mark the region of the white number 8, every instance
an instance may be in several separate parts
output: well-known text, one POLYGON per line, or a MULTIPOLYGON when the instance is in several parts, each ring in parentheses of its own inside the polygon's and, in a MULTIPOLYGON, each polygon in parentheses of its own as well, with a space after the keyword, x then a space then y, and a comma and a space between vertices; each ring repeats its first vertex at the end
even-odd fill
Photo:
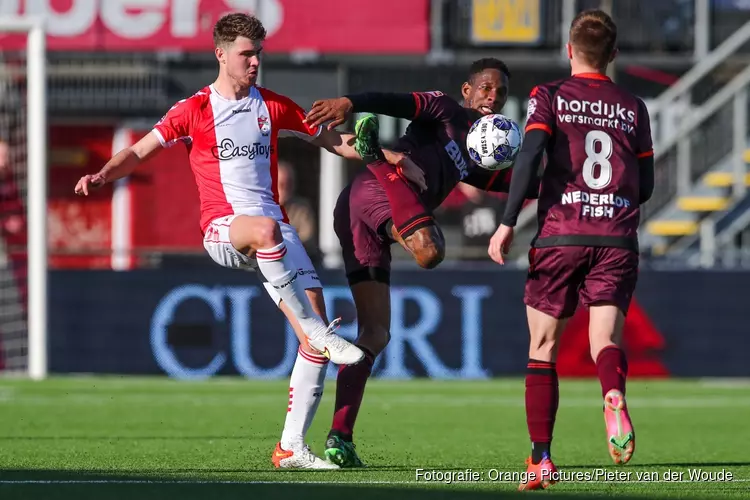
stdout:
POLYGON ((585 150, 587 157, 583 165, 583 169, 582 173, 584 182, 592 189, 603 189, 612 181, 612 167, 609 161, 613 151, 612 139, 607 133, 597 130, 589 132, 585 138, 585 150), (594 172, 596 165, 600 165, 599 175, 595 177, 594 172), (601 144, 601 150, 597 152, 597 143, 601 144))

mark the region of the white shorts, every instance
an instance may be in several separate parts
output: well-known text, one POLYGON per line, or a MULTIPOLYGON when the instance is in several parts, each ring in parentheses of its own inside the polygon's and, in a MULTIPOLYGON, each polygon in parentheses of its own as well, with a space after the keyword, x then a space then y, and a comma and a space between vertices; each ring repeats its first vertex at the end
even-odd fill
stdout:
MULTIPOLYGON (((275 289, 267 281, 259 270, 257 260, 246 256, 232 246, 229 236, 229 228, 231 223, 237 215, 231 215, 212 220, 206 231, 204 238, 204 247, 209 255, 215 262, 223 267, 257 272, 262 281, 267 292, 278 307, 281 299, 275 289)), ((287 249, 287 254, 295 264, 298 272, 298 281, 307 289, 322 287, 319 277, 294 227, 285 222, 279 221, 282 237, 287 249)))

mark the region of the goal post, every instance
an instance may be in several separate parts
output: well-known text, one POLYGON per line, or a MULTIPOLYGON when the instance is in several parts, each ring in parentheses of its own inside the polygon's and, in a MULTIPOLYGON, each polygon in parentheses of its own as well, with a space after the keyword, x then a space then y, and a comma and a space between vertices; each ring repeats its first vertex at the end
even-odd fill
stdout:
MULTIPOLYGON (((36 17, 18 17, 2 16, 0 20, 0 34, 17 34, 26 36, 25 59, 25 98, 20 101, 21 106, 25 105, 25 110, 17 110, 25 115, 25 161, 26 248, 26 284, 27 290, 25 363, 13 363, 10 371, 25 371, 31 379, 40 380, 47 377, 48 274, 47 199, 48 187, 47 142, 47 106, 46 37, 43 19, 36 17)), ((4 54, 0 48, 0 64, 5 67, 4 54)), ((20 195, 23 202, 23 188, 19 187, 20 195)), ((8 81, 12 83, 13 79, 6 76, 8 81)))

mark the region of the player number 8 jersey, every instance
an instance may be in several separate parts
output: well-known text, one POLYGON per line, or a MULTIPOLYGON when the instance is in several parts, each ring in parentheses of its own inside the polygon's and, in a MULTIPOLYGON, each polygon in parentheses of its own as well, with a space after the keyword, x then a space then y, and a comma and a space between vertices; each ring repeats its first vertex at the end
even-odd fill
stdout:
POLYGON ((595 246, 599 238, 604 246, 637 246, 637 232, 640 222, 639 195, 639 158, 653 154, 649 117, 645 104, 638 98, 601 75, 584 74, 534 88, 531 93, 527 116, 526 130, 542 129, 551 135, 547 149, 547 164, 544 171, 539 201, 537 246, 564 244, 569 237, 585 236, 589 245, 595 246))

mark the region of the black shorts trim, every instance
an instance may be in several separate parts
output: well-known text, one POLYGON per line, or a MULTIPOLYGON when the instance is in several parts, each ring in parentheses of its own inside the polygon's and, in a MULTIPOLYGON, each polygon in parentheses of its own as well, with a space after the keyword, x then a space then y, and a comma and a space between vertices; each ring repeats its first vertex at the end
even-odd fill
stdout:
POLYGON ((541 238, 535 238, 532 243, 532 247, 537 248, 545 248, 563 246, 604 247, 624 249, 639 253, 639 244, 637 238, 615 236, 597 235, 560 235, 541 238))
POLYGON ((367 267, 347 274, 347 279, 350 286, 363 282, 369 281, 373 281, 385 284, 390 286, 390 272, 386 269, 375 267, 367 267))

